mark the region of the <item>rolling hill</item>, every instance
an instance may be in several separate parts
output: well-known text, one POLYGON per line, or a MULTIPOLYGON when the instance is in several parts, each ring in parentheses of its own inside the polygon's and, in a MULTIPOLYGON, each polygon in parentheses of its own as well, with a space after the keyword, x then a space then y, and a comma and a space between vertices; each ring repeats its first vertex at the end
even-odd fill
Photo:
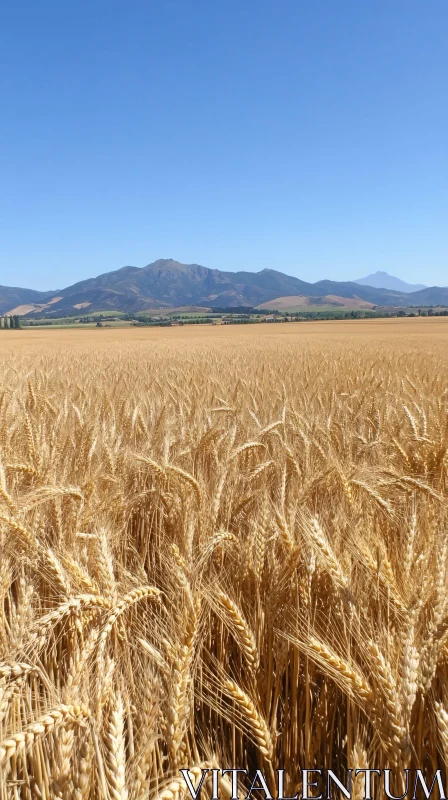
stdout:
MULTIPOLYGON (((7 313, 13 309, 24 307, 28 307, 32 308, 48 302, 56 293, 54 292, 43 292, 15 287, 10 287, 0 286, 0 313, 7 313)), ((26 313, 18 311, 16 313, 26 313)))
POLYGON ((375 305, 395 306, 448 304, 448 288, 431 287, 411 293, 361 285, 357 283, 325 280, 309 283, 272 269, 264 269, 259 272, 234 272, 211 269, 195 264, 185 264, 169 259, 161 259, 141 268, 129 266, 82 281, 60 290, 45 293, 26 289, 0 287, 0 314, 21 313, 31 317, 45 314, 53 317, 104 310, 129 312, 135 313, 150 309, 197 305, 210 307, 225 306, 258 306, 269 302, 274 307, 273 300, 302 297, 312 299, 313 304, 347 305, 349 300, 358 309, 363 302, 368 307, 375 305))
POLYGON ((347 298, 335 295, 316 296, 316 297, 299 295, 297 296, 290 296, 280 297, 259 305, 258 309, 264 310, 293 311, 299 311, 311 307, 325 307, 360 309, 374 309, 376 305, 369 302, 358 298, 347 298))

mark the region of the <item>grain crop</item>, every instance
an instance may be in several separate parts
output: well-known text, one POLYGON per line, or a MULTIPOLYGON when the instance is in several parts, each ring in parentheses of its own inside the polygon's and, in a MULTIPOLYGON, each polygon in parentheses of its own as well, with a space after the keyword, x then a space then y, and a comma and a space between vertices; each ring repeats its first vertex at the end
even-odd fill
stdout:
MULTIPOLYGON (((327 767, 341 775, 346 768, 445 769, 448 762, 448 605, 446 601, 448 530, 448 324, 443 320, 417 320, 246 326, 246 330, 225 328, 49 332, 5 331, 0 340, 0 798, 97 800, 173 799, 190 797, 179 769, 190 768, 192 785, 198 786, 202 768, 241 766, 273 778, 276 769, 285 769, 285 795, 297 792, 301 767, 327 767)), ((228 779, 219 778, 222 798, 232 795, 228 779)))

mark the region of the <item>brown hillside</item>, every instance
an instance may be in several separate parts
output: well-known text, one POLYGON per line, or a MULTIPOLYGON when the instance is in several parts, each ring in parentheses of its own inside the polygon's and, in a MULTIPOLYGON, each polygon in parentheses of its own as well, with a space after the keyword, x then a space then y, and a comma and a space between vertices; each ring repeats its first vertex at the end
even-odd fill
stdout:
POLYGON ((374 304, 356 297, 351 298, 347 298, 336 295, 329 295, 314 297, 309 297, 301 295, 292 295, 277 298, 259 305, 258 309, 275 310, 283 310, 297 307, 313 305, 327 305, 357 309, 370 309, 375 307, 374 304))

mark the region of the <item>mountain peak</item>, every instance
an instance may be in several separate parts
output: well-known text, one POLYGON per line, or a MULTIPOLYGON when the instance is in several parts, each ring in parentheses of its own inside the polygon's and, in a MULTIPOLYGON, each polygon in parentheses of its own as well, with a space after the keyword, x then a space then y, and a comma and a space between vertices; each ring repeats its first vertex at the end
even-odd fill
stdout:
POLYGON ((143 269, 154 268, 177 263, 174 259, 157 259, 157 260, 146 265, 143 269))
POLYGON ((359 285, 399 292, 410 293, 428 288, 424 285, 420 284, 410 284, 394 276, 389 275, 387 272, 379 270, 363 278, 352 281, 359 285))

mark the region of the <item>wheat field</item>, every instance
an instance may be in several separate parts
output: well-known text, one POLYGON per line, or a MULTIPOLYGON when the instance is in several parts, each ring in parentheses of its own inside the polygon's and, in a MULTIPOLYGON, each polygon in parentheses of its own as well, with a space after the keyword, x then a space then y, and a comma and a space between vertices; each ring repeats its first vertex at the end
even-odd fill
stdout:
MULTIPOLYGON (((202 768, 241 766, 273 778, 276 769, 285 768, 285 795, 297 792, 301 767, 328 767, 340 774, 348 767, 445 769, 448 757, 448 610, 446 601, 448 464, 448 324, 443 320, 424 319, 192 329, 3 332, 0 338, 0 797, 90 800, 175 800, 188 794, 178 770, 189 767, 196 781, 202 768)), ((228 778, 220 779, 222 797, 231 795, 228 778)))

